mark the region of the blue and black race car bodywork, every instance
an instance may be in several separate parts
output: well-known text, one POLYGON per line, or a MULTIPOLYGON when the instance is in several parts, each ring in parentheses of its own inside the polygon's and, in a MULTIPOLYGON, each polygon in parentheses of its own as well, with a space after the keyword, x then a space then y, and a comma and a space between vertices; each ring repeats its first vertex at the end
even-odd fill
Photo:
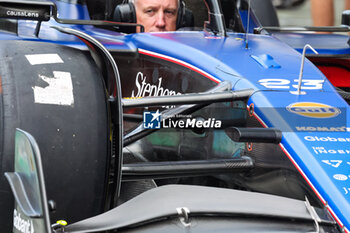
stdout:
MULTIPOLYGON (((97 232, 111 230, 130 232, 308 232, 350 232, 350 169, 349 54, 348 36, 292 33, 263 26, 245 1, 223 0, 205 0, 185 1, 187 15, 180 28, 176 32, 132 33, 139 25, 132 22, 114 22, 113 11, 118 3, 110 1, 7 1, 0 0, 0 82, 1 110, 0 138, 2 145, 0 151, 1 174, 15 170, 8 178, 17 202, 14 213, 12 192, 4 176, 0 180, 0 217, 5 230, 25 233, 51 230, 46 210, 47 205, 30 199, 38 193, 30 188, 34 175, 25 175, 19 162, 13 163, 15 128, 22 128, 33 135, 41 151, 48 198, 56 202, 57 208, 51 202, 51 221, 62 219, 77 223, 64 227, 52 226, 56 232, 97 232), (162 129, 146 129, 142 122, 144 112, 162 113, 162 129), (190 121, 189 129, 182 129, 180 122, 190 121), (211 127, 198 127, 197 121, 203 122, 211 127), (23 190, 15 189, 22 182, 23 190), (41 218, 45 223, 35 222, 41 218)), ((22 153, 37 144, 31 138, 22 153)), ((26 132, 18 132, 18 138, 23 138, 26 132)))

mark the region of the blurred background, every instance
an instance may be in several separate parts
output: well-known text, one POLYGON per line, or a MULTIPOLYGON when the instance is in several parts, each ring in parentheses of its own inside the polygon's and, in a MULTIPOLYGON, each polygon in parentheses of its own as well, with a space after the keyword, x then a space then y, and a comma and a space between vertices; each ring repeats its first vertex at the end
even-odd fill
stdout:
MULTIPOLYGON (((279 22, 281 26, 312 26, 312 22, 310 6, 310 0, 271 0, 277 9, 277 13, 279 18, 279 22)), ((344 0, 334 0, 334 6, 335 10, 334 14, 335 18, 335 24, 336 26, 340 25, 341 21, 341 15, 344 9, 344 0)))

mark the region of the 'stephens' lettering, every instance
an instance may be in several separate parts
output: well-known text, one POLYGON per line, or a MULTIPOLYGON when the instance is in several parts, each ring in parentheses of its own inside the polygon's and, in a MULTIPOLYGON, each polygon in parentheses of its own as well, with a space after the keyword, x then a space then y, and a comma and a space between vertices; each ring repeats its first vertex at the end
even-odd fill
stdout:
POLYGON ((177 95, 181 95, 181 93, 178 93, 172 90, 167 89, 162 87, 162 79, 160 76, 158 79, 158 85, 154 85, 149 83, 146 83, 146 77, 142 72, 138 72, 136 77, 135 84, 137 89, 137 93, 133 90, 131 94, 132 99, 133 98, 151 96, 158 96, 177 95))

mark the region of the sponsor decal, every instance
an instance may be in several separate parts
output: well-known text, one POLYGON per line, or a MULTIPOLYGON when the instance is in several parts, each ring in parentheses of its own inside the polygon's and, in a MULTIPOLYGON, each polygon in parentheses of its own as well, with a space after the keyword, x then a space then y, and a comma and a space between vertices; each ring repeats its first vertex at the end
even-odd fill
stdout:
POLYGON ((37 12, 20 11, 9 10, 5 12, 7 16, 18 17, 24 17, 33 18, 37 18, 39 17, 39 13, 37 12))
POLYGON ((316 126, 318 127, 310 126, 297 126, 296 129, 297 131, 314 132, 350 132, 350 128, 344 126, 338 127, 330 127, 316 126))
POLYGON ((335 179, 341 181, 345 181, 349 178, 345 175, 341 174, 336 174, 332 177, 335 179))
POLYGON ((312 147, 312 148, 317 155, 320 154, 350 154, 350 150, 346 149, 327 149, 324 147, 312 147))
POLYGON ((146 81, 146 77, 142 72, 138 72, 136 76, 135 85, 137 90, 133 90, 131 94, 131 98, 136 98, 148 96, 158 96, 177 95, 181 95, 181 93, 176 92, 172 90, 167 89, 163 87, 162 86, 162 77, 158 77, 158 84, 154 84, 148 83, 146 81))
POLYGON ((323 160, 321 161, 333 167, 338 168, 343 161, 341 160, 323 160))
POLYGON ((143 117, 143 125, 145 129, 160 129, 161 127, 161 113, 160 115, 159 110, 155 111, 157 112, 144 112, 143 117))
POLYGON ((287 110, 295 114, 306 117, 313 118, 330 118, 335 117, 341 113, 341 112, 338 108, 328 105, 320 103, 310 102, 299 102, 291 104, 287 108, 287 110))
POLYGON ((317 126, 319 127, 307 126, 297 126, 296 129, 298 131, 303 131, 320 132, 350 132, 350 128, 344 126, 338 127, 323 127, 317 126))
POLYGON ((331 137, 327 136, 327 137, 309 136, 305 136, 304 139, 307 141, 313 142, 317 141, 324 142, 350 142, 350 138, 331 137))
POLYGON ((14 213, 14 218, 13 222, 14 228, 23 233, 35 233, 34 228, 32 220, 26 220, 22 218, 20 212, 19 214, 15 208, 14 213))

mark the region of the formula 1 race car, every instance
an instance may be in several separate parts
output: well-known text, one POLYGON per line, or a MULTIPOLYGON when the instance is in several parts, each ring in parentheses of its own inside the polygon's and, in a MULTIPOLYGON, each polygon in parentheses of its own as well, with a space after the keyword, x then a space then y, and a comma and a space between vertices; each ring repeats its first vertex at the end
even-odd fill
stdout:
MULTIPOLYGON (((179 0, 177 31, 145 33, 143 25, 135 23, 134 4, 108 0, 88 1, 0 0, 0 130, 1 146, 0 152, 1 174, 7 173, 0 178, 0 218, 3 231, 28 233, 46 232, 269 232, 350 232, 350 167, 349 58, 350 50, 347 35, 299 33, 295 31, 350 31, 348 26, 317 28, 286 28, 265 26, 251 8, 248 1, 224 0, 179 0)), ((344 13, 344 25, 350 18, 344 13)))

